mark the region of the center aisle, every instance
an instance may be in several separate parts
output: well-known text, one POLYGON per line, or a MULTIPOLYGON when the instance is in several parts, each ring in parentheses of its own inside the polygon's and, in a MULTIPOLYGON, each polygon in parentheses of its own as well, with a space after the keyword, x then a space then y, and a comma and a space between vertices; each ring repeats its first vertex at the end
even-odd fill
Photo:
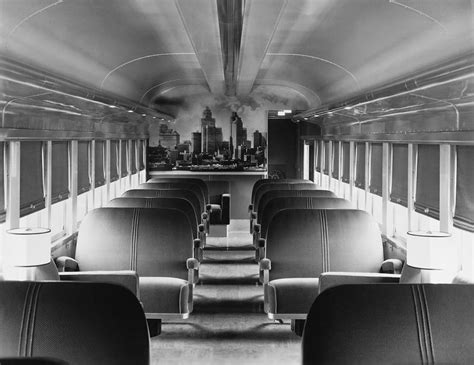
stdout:
POLYGON ((227 237, 208 237, 202 265, 200 271, 200 283, 194 288, 194 310, 189 319, 177 322, 163 322, 161 335, 151 339, 151 352, 152 364, 270 364, 282 364, 289 365, 301 363, 301 339, 291 331, 289 322, 282 324, 271 322, 263 312, 263 287, 258 284, 258 266, 253 259, 255 254, 251 244, 252 238, 248 232, 234 231, 229 233, 227 237))

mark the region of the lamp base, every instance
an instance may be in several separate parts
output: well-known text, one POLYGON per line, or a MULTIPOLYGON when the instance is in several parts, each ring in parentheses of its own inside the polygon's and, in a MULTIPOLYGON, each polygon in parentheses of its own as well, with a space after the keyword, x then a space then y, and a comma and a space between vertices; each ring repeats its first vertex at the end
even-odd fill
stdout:
POLYGON ((59 280, 59 275, 56 266, 52 260, 48 263, 43 265, 26 267, 20 267, 14 266, 4 265, 3 270, 3 280, 16 281, 32 281, 55 280, 59 280))
POLYGON ((451 283, 453 279, 454 274, 448 270, 433 270, 423 269, 412 267, 405 263, 401 273, 400 283, 438 283, 451 283))

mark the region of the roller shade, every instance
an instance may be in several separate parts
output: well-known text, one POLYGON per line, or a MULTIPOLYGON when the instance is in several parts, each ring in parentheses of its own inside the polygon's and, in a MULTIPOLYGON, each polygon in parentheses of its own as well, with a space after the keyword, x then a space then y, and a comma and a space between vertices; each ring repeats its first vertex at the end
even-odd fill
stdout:
POLYGON ((329 174, 330 160, 329 161, 330 153, 329 149, 330 143, 327 141, 325 141, 324 144, 325 155, 324 160, 325 160, 324 169, 324 174, 328 175, 329 174))
POLYGON ((144 140, 140 140, 138 141, 139 145, 139 153, 138 157, 139 163, 139 169, 140 171, 145 169, 145 164, 143 151, 145 142, 144 140))
POLYGON ((20 145, 20 216, 24 216, 43 209, 45 205, 43 179, 43 165, 44 157, 43 153, 42 142, 36 141, 22 141, 20 145))
POLYGON ((434 218, 439 219, 439 183, 440 169, 439 162, 439 145, 418 145, 417 168, 416 194, 415 205, 415 210, 420 213, 427 215, 434 218))
POLYGON ((118 169, 118 155, 119 141, 114 140, 110 140, 110 181, 112 182, 118 180, 119 176, 118 169))
POLYGON ((350 143, 348 142, 343 142, 342 145, 343 160, 343 164, 342 181, 348 183, 350 182, 350 143))
POLYGON ((95 187, 97 187, 101 186, 105 184, 104 165, 104 141, 100 140, 96 140, 95 143, 95 187))
POLYGON ((371 146, 370 172, 370 192, 377 195, 382 196, 382 162, 383 152, 382 143, 372 143, 371 146))
POLYGON ((365 152, 366 154, 365 147, 365 143, 359 142, 357 143, 356 144, 356 170, 355 185, 360 188, 364 189, 365 187, 365 152))
POLYGON ((392 151, 392 173, 391 182, 392 180, 390 200, 395 203, 400 204, 407 207, 408 197, 408 145, 404 144, 393 144, 392 151))
POLYGON ((90 190, 91 185, 90 181, 89 164, 90 158, 89 147, 90 143, 87 141, 79 141, 78 144, 78 194, 80 194, 90 190))
POLYGON ((4 191, 5 193, 4 168, 4 152, 5 144, 4 142, 0 142, 0 223, 5 221, 6 216, 5 203, 5 196, 4 191))
POLYGON ((132 140, 131 147, 131 155, 130 153, 131 159, 131 173, 134 174, 137 172, 136 161, 136 141, 134 140, 132 140))
POLYGON ((473 167, 474 155, 474 146, 457 146, 457 167, 456 190, 456 205, 454 217, 454 226, 474 233, 474 171, 473 167))
POLYGON ((315 160, 316 158, 315 165, 315 169, 317 172, 321 172, 321 162, 320 164, 321 158, 321 154, 320 149, 321 151, 320 144, 321 143, 320 141, 316 141, 315 146, 315 160))
POLYGON ((68 142, 60 141, 62 142, 52 142, 52 175, 51 198, 51 204, 67 199, 69 196, 69 181, 68 146, 68 142))
POLYGON ((127 160, 127 141, 123 140, 120 141, 121 145, 121 177, 124 177, 128 175, 127 160))
POLYGON ((337 142, 333 142, 333 166, 332 177, 338 179, 339 177, 339 143, 337 142))

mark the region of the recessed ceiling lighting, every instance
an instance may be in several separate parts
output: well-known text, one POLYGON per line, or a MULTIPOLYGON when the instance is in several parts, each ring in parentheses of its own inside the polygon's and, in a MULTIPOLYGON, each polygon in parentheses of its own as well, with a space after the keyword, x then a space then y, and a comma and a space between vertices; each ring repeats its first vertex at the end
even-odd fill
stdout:
POLYGON ((134 111, 130 109, 131 110, 128 110, 129 113, 133 113, 134 111))
POLYGON ((143 117, 146 117, 146 114, 142 114, 143 117))
POLYGON ((343 109, 348 110, 352 109, 352 107, 348 106, 347 106, 343 109))

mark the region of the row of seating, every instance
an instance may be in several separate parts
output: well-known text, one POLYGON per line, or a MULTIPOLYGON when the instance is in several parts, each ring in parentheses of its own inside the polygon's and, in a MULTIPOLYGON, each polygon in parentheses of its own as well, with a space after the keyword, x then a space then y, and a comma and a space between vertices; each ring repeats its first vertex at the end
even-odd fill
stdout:
POLYGON ((360 281, 399 282, 401 262, 393 260, 383 263, 383 250, 381 234, 378 225, 370 215, 363 211, 352 209, 349 201, 338 198, 330 191, 318 190, 313 182, 295 179, 288 181, 262 180, 255 184, 250 207, 257 210, 251 212, 250 217, 256 251, 256 257, 260 264, 260 275, 264 288, 264 308, 270 319, 290 319, 296 333, 301 335, 308 311, 320 291, 320 280, 330 287, 344 281, 345 277, 356 277, 349 273, 357 272, 360 281), (380 274, 383 269, 389 273, 380 274))
MULTIPOLYGON (((326 290, 317 297, 310 309, 302 339, 302 364, 388 364, 399 363, 422 364, 472 364, 474 360, 474 317, 472 313, 472 300, 474 296, 474 287, 470 285, 446 285, 423 284, 409 285, 340 285, 326 290)), ((144 313, 136 297, 129 291, 120 286, 102 283, 12 282, 0 282, 0 364, 10 365, 125 364, 149 365, 150 361, 150 345, 144 313)))
MULTIPOLYGON (((206 184, 200 179, 177 179, 173 181, 155 179, 139 185, 137 189, 128 190, 121 197, 111 200, 106 207, 95 209, 84 218, 79 229, 74 259, 69 257, 58 257, 57 262, 62 280, 115 282, 127 287, 139 298, 143 306, 149 325, 151 335, 158 335, 161 331, 161 323, 163 319, 187 318, 193 309, 193 287, 199 280, 199 268, 210 220, 215 210, 209 202, 206 184)), ((230 199, 227 193, 223 195, 223 201, 230 199)))

